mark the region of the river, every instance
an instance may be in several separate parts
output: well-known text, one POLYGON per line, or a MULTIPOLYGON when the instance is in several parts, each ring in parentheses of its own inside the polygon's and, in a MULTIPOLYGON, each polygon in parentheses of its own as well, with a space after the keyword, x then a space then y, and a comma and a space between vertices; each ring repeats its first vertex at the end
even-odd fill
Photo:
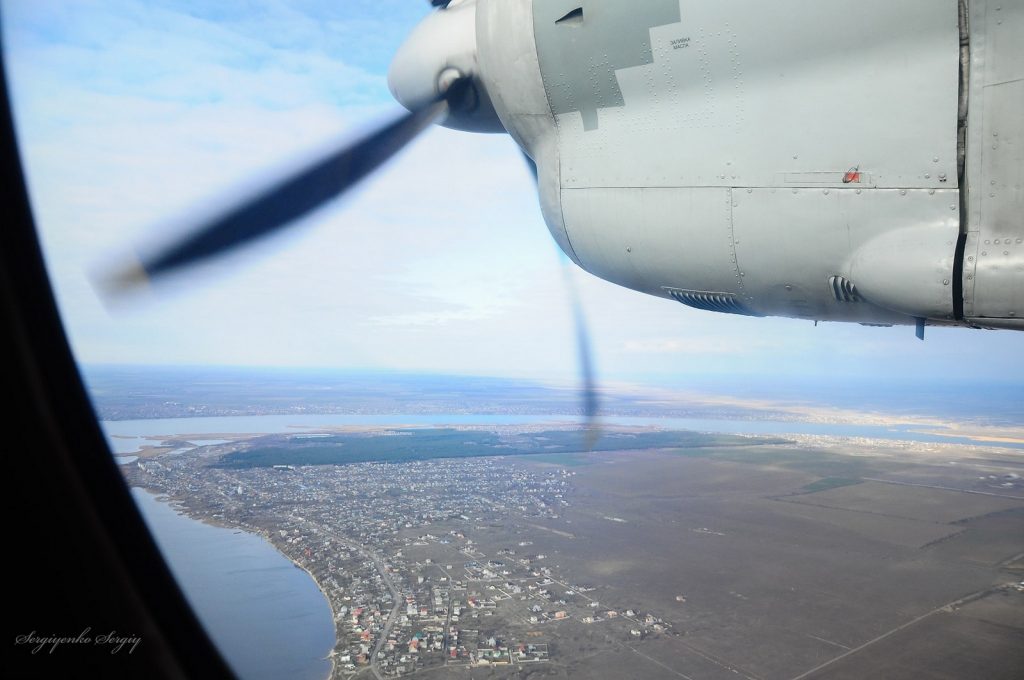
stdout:
POLYGON ((331 665, 325 658, 335 645, 334 627, 328 602, 309 575, 297 567, 260 536, 206 524, 183 515, 151 493, 140 489, 133 489, 133 495, 171 569, 196 613, 234 671, 245 680, 277 680, 284 677, 302 680, 321 680, 329 675, 331 665))
MULTIPOLYGON (((349 425, 498 425, 582 422, 581 416, 551 415, 395 414, 374 415, 299 414, 293 415, 221 416, 206 417, 102 421, 115 455, 135 454, 142 446, 159 444, 163 439, 182 435, 263 434, 306 431, 349 425)), ((878 425, 789 421, 673 418, 608 416, 601 419, 605 423, 628 426, 654 426, 730 434, 774 435, 799 434, 874 438, 879 439, 1024 448, 1024 444, 985 441, 959 436, 951 436, 915 431, 936 428, 920 425, 878 425)), ((198 445, 213 441, 191 439, 198 445)))

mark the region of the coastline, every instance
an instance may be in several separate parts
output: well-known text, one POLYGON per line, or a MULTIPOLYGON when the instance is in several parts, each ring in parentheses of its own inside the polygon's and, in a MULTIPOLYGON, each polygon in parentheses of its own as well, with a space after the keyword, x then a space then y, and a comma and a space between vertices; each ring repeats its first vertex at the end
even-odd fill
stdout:
POLYGON ((326 661, 331 665, 324 680, 330 680, 335 677, 336 664, 335 659, 335 652, 338 642, 337 614, 326 591, 312 572, 289 555, 275 542, 270 534, 261 528, 252 528, 235 525, 211 517, 194 515, 180 500, 168 495, 165 491, 155 488, 136 485, 130 485, 129 489, 139 489, 153 495, 156 501, 164 503, 177 513, 189 519, 213 527, 242 532, 259 537, 271 546, 280 555, 308 575, 327 604, 331 617, 334 643, 329 652, 320 659, 326 661))
MULTIPOLYGON (((644 421, 644 425, 658 428, 742 434, 770 434, 790 432, 785 426, 792 423, 799 432, 800 424, 812 428, 846 428, 851 431, 818 432, 827 435, 928 442, 938 440, 966 440, 953 443, 1024 447, 1024 429, 1014 426, 924 416, 884 414, 829 407, 773 404, 766 402, 722 400, 729 405, 743 404, 747 414, 716 418, 660 416, 624 416, 606 414, 610 421, 622 420, 621 425, 630 426, 633 420, 644 421), (889 432, 856 433, 857 428, 883 429, 889 432)), ((457 413, 447 420, 443 414, 427 422, 410 415, 373 416, 381 422, 359 424, 334 421, 331 414, 298 414, 294 421, 283 423, 267 422, 254 426, 260 419, 281 420, 278 415, 237 416, 246 420, 249 431, 231 431, 219 428, 217 432, 184 434, 144 434, 133 437, 138 443, 133 451, 121 450, 118 455, 135 455, 147 460, 178 451, 174 445, 193 440, 218 439, 223 446, 237 446, 252 438, 276 434, 328 434, 370 432, 400 428, 446 427, 460 429, 489 429, 513 426, 520 428, 541 427, 563 427, 577 424, 570 418, 563 420, 537 415, 520 415, 521 422, 477 422, 457 413)), ((138 421, 102 421, 111 439, 124 436, 116 433, 116 423, 144 422, 148 427, 157 420, 138 421)), ((219 422, 221 416, 197 417, 219 422)), ((232 423, 218 422, 218 426, 231 427, 232 423)), ((340 419, 350 417, 340 413, 340 419)))
POLYGON ((262 530, 254 531, 248 529, 235 527, 234 529, 260 536, 269 543, 283 556, 290 561, 293 565, 306 573, 314 583, 326 602, 331 613, 334 643, 327 655, 322 658, 330 663, 330 668, 326 680, 332 680, 336 669, 335 652, 339 639, 337 621, 337 614, 326 591, 312 571, 289 556, 275 543, 270 535, 262 530))

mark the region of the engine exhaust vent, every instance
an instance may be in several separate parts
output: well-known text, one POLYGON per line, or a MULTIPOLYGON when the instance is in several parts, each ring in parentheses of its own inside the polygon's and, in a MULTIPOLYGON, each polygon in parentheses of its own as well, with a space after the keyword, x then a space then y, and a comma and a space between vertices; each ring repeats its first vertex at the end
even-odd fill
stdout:
POLYGON ((752 316, 762 316, 751 311, 732 293, 688 290, 668 287, 663 287, 674 299, 683 304, 701 310, 752 316))
POLYGON ((829 279, 829 284, 836 302, 849 303, 861 302, 863 300, 858 293, 855 285, 849 280, 841 276, 831 276, 829 279))

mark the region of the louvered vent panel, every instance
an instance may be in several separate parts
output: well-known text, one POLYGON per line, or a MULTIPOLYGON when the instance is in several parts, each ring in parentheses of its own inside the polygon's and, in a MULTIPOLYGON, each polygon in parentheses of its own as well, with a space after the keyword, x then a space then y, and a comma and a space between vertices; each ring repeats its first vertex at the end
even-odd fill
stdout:
POLYGON ((751 316, 759 316, 750 310, 738 300, 737 296, 731 293, 687 290, 667 287, 663 288, 676 300, 685 305, 702 310, 751 316))
POLYGON ((829 278, 829 284, 835 299, 839 302, 850 303, 861 302, 862 300, 858 293, 854 284, 843 276, 833 276, 829 278))

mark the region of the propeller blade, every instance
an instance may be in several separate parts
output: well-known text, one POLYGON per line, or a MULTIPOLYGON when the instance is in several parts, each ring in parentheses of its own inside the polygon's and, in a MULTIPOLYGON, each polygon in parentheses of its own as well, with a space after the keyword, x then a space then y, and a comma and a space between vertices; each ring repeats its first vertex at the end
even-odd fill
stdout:
MULTIPOLYGON (((563 253, 559 252, 565 284, 568 291, 573 312, 582 387, 582 409, 585 419, 585 441, 587 449, 592 449, 600 434, 597 419, 599 408, 589 332, 581 300, 572 273, 570 260, 563 253)), ((536 183, 538 179, 538 172, 536 162, 524 152, 523 157, 536 183)))
POLYGON ((562 268, 573 311, 582 391, 582 409, 585 419, 585 441, 588 450, 593 448, 600 434, 597 420, 599 411, 599 406, 589 330, 579 293, 574 281, 570 261, 563 254, 562 259, 562 268))
POLYGON ((397 153, 423 130, 446 113, 449 101, 457 99, 468 84, 463 80, 454 82, 446 93, 412 110, 353 144, 328 155, 302 171, 225 210, 183 239, 153 256, 126 266, 109 278, 106 287, 113 292, 124 291, 155 277, 222 253, 282 228, 330 200, 343 194, 397 153))

